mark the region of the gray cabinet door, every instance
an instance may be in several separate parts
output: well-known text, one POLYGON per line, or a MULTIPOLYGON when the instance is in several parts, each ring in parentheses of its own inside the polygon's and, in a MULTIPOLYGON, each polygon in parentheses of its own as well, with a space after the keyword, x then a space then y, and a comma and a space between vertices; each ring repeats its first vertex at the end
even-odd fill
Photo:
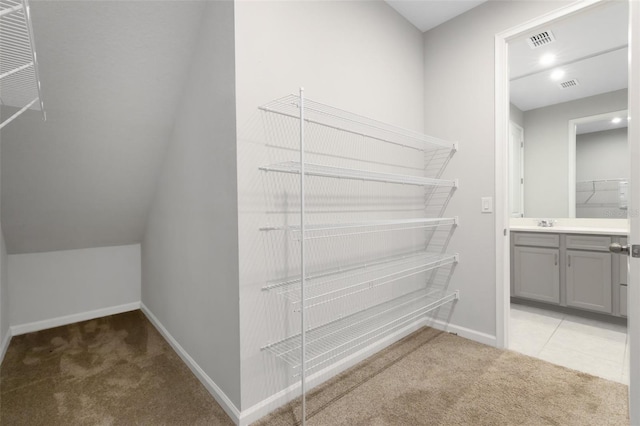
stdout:
POLYGON ((558 304, 560 299, 559 249, 550 248, 526 247, 514 247, 514 295, 520 297, 558 304))
POLYGON ((571 250, 566 250, 566 287, 567 305, 574 307, 612 314, 611 258, 611 254, 607 253, 571 250))

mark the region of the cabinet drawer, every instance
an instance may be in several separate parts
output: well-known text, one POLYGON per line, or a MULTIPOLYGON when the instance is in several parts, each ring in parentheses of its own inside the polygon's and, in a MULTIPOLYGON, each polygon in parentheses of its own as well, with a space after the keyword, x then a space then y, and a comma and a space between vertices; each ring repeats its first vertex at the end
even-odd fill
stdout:
POLYGON ((611 243, 611 237, 607 236, 583 235, 567 235, 566 240, 567 248, 572 249, 588 250, 603 251, 609 251, 609 246, 611 243))
POLYGON ((555 248, 559 247, 559 234, 529 233, 514 233, 514 244, 520 246, 530 246, 547 247, 551 247, 555 248))

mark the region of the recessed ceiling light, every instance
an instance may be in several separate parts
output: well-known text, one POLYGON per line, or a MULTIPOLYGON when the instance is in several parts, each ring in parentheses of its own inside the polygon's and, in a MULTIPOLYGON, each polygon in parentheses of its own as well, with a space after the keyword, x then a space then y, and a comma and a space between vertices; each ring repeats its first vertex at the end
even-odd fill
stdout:
POLYGON ((552 80, 558 80, 565 76, 565 71, 561 69, 557 69, 553 71, 550 76, 552 80))
POLYGON ((617 124, 621 122, 623 120, 619 117, 616 117, 611 120, 611 121, 613 124, 617 124))
POLYGON ((554 63, 556 58, 556 56, 555 55, 551 53, 547 53, 547 54, 542 55, 539 60, 539 63, 542 65, 550 65, 554 63))

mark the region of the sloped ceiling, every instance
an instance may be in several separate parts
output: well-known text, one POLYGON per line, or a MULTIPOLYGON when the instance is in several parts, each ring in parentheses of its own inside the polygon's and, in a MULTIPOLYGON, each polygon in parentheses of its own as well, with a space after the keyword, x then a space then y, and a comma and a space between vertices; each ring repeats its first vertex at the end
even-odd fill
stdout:
MULTIPOLYGON (((172 1, 31 1, 33 27, 47 122, 38 111, 29 111, 1 130, 1 203, 2 225, 9 253, 23 253, 137 243, 141 241, 147 215, 168 138, 173 126, 173 116, 179 102, 199 28, 204 2, 172 1)), ((10 110, 3 107, 2 116, 10 110)))

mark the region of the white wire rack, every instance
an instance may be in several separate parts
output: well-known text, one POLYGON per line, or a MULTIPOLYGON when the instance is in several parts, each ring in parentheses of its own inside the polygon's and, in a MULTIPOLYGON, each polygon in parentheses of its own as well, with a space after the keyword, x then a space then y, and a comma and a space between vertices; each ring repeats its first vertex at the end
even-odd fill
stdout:
MULTIPOLYGON (((385 232, 390 232, 411 230, 444 226, 456 226, 458 223, 458 217, 452 218, 428 218, 406 219, 374 221, 355 223, 345 223, 305 225, 305 240, 324 238, 329 238, 385 232)), ((269 226, 260 228, 261 231, 291 231, 294 235, 300 232, 301 227, 297 225, 292 226, 269 226)))
POLYGON ((33 33, 30 16, 30 9, 27 0, 0 0, 0 103, 5 106, 18 107, 19 111, 0 123, 0 128, 4 127, 28 109, 40 110, 44 114, 44 106, 41 97, 37 58, 33 41, 33 33))
POLYGON ((582 181, 576 182, 576 205, 582 208, 618 207, 622 209, 626 209, 626 199, 622 200, 619 196, 621 190, 627 191, 628 179, 624 178, 616 178, 614 179, 609 179, 582 181))
MULTIPOLYGON (((425 177, 384 173, 361 170, 327 166, 307 163, 305 166, 305 175, 312 176, 359 180, 368 181, 411 185, 426 186, 457 187, 457 181, 429 178, 425 177)), ((259 168, 264 171, 270 171, 294 174, 300 174, 301 170, 300 163, 291 161, 270 165, 259 168)))
MULTIPOLYGON (((431 292, 417 291, 375 306, 329 323, 306 331, 306 372, 326 367, 362 349, 418 320, 426 314, 459 298, 458 291, 442 296, 441 292, 431 292)), ((294 375, 300 375, 301 359, 301 337, 299 333, 277 342, 266 345, 262 349, 270 352, 297 370, 294 375)))
POLYGON ((300 333, 262 347, 293 367, 301 382, 303 426, 306 418, 306 372, 328 367, 342 359, 416 322, 430 312, 459 298, 458 291, 446 293, 448 281, 441 276, 451 272, 459 256, 443 252, 458 221, 456 217, 440 218, 448 199, 458 185, 457 181, 440 179, 441 173, 456 150, 458 144, 403 129, 306 99, 301 88, 300 95, 289 95, 262 106, 271 148, 287 157, 273 158, 270 165, 259 167, 263 172, 275 172, 299 176, 299 188, 291 177, 271 179, 277 186, 269 192, 276 200, 277 222, 286 224, 261 227, 260 231, 285 231, 265 237, 278 263, 273 269, 274 276, 290 275, 286 278, 267 282, 263 289, 283 296, 300 316, 300 333), (395 200, 404 196, 427 217, 406 219, 417 216, 415 212, 402 211, 402 218, 393 217, 386 207, 379 207, 375 215, 359 216, 364 212, 348 205, 354 198, 363 197, 369 204, 370 188, 385 188, 375 199, 395 200), (441 208, 436 215, 428 207, 435 199, 441 202, 441 208), (316 222, 324 220, 331 223, 309 224, 305 215, 312 211, 316 222), (373 183, 412 185, 418 187, 381 186, 373 183), (406 170, 419 176, 386 172, 406 170), (298 151, 299 161, 290 161, 293 151, 298 151), (380 217, 385 220, 352 221, 380 217), (290 243, 289 236, 299 241, 299 245, 290 243), (332 204, 329 212, 321 203, 332 204), (313 161, 305 160, 307 149, 313 161), (306 203, 307 197, 312 200, 311 209, 306 203), (343 186, 357 190, 348 193, 343 186), (309 320, 319 326, 306 326, 309 320), (352 181, 368 181, 367 185, 352 181), (299 202, 299 209, 290 204, 299 202), (292 217, 299 213, 299 221, 292 217))
MULTIPOLYGON (((337 130, 351 133, 412 149, 423 151, 430 151, 445 148, 453 151, 457 151, 458 144, 391 125, 317 102, 304 99, 305 122, 325 126, 337 130)), ((279 114, 296 119, 300 118, 300 96, 292 94, 268 103, 260 107, 261 110, 279 114)))
MULTIPOLYGON (((386 258, 315 273, 307 274, 306 281, 307 290, 305 294, 306 308, 309 308, 373 290, 380 287, 389 285, 401 280, 415 276, 457 262, 458 254, 436 254, 423 252, 390 257, 386 258)), ((300 277, 271 282, 262 288, 266 290, 274 290, 291 301, 296 306, 300 304, 300 277)))

